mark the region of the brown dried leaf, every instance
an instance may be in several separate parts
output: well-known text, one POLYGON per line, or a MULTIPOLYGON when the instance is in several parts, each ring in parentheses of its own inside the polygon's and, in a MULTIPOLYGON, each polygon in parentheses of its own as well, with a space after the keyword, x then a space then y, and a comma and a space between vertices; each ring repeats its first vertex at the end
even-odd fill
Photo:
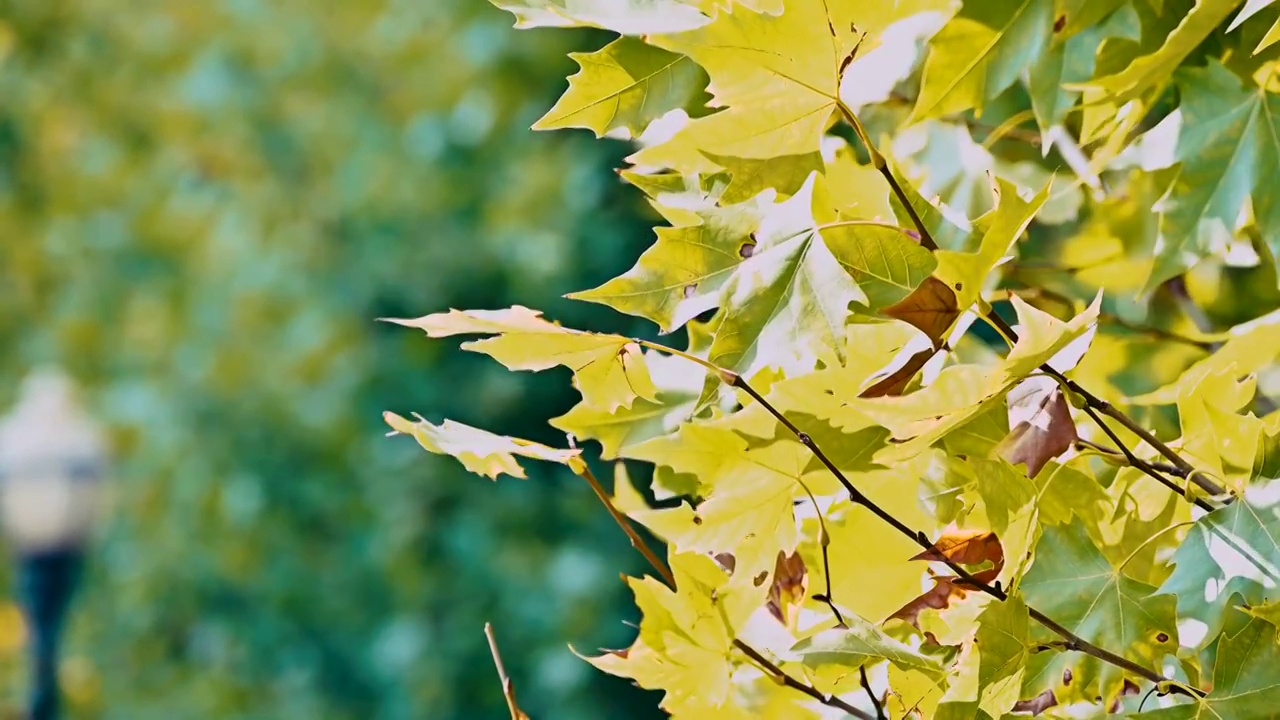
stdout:
POLYGON ((933 548, 920 553, 910 559, 940 562, 945 558, 960 564, 975 565, 990 560, 997 569, 1002 568, 1004 559, 1002 547, 995 533, 988 531, 964 531, 944 534, 935 542, 933 548))
POLYGON ((904 321, 921 330, 938 346, 944 335, 961 313, 958 307, 956 294, 946 283, 931 275, 899 302, 881 310, 884 315, 904 321))
POLYGON ((788 556, 779 551, 775 568, 767 606, 771 614, 790 629, 794 630, 797 622, 800 608, 807 596, 808 584, 807 569, 801 556, 794 552, 788 556))
POLYGON ((1037 377, 1021 383, 1010 392, 1008 397, 1010 433, 996 446, 996 452, 1012 465, 1025 464, 1028 477, 1035 477, 1047 462, 1071 448, 1078 438, 1068 403, 1059 385, 1053 379, 1037 377))
POLYGON ((870 398, 901 395, 903 391, 914 376, 934 355, 938 351, 934 349, 927 349, 914 354, 901 368, 861 392, 859 396, 863 398, 870 398))
MULTIPOLYGON (((918 617, 920 612, 929 608, 939 610, 949 608, 952 602, 962 600, 970 593, 980 591, 963 583, 958 577, 952 576, 933 577, 934 587, 911 601, 894 613, 891 618, 901 619, 918 628, 918 617)), ((975 579, 984 583, 992 583, 998 575, 1000 568, 993 568, 972 574, 975 579)))

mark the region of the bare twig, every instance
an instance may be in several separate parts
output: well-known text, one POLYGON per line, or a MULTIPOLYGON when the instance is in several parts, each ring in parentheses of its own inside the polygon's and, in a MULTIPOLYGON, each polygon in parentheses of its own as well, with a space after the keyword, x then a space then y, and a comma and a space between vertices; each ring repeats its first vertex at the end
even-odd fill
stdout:
POLYGON ((870 685, 864 665, 859 667, 861 685, 864 690, 872 702, 878 720, 887 720, 887 719, 880 701, 870 685))
POLYGON ((511 720, 529 720, 529 716, 518 707, 513 684, 506 671, 491 624, 486 622, 484 626, 484 632, 487 638, 490 650, 501 684, 502 688, 511 716, 511 720))
POLYGON ((810 696, 825 705, 837 708, 852 716, 865 720, 874 720, 873 716, 863 711, 834 695, 829 696, 824 694, 812 686, 791 677, 753 648, 740 640, 734 639, 734 645, 777 681, 810 696))

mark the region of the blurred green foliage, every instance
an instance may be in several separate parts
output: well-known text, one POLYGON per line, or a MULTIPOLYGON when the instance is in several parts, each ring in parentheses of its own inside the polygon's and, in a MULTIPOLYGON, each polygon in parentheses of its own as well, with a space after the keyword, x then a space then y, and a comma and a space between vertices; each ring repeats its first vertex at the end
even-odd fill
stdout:
MULTIPOLYGON (((616 573, 638 569, 640 562, 579 480, 556 470, 495 487, 470 477, 448 458, 427 458, 407 439, 384 439, 380 411, 430 408, 464 422, 550 441, 544 421, 574 404, 569 384, 512 375, 488 360, 373 321, 458 307, 539 306, 564 322, 600 328, 623 321, 558 297, 618 273, 649 241, 648 223, 635 218, 636 200, 611 174, 624 149, 577 134, 528 132, 574 70, 566 51, 604 43, 588 33, 515 33, 509 16, 477 0, 129 2, 114 0, 19 0, 0 3, 0 337, 0 400, 10 401, 18 379, 35 363, 57 361, 85 382, 94 410, 110 427, 117 451, 113 506, 74 613, 63 675, 73 718, 499 718, 506 712, 480 628, 492 619, 527 710, 556 718, 640 717, 657 703, 636 700, 625 683, 596 673, 564 647, 626 644, 631 611, 616 573)), ((6 704, 17 707, 21 676, 11 607, 0 607, 0 660, 6 704)))

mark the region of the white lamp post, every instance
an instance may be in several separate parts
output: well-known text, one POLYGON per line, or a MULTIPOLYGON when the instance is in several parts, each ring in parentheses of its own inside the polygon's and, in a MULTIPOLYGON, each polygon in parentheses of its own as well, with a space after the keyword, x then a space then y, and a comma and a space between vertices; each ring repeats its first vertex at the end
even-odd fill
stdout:
POLYGON ((72 381, 55 370, 41 370, 30 375, 22 385, 17 405, 9 415, 0 420, 0 519, 18 560, 16 583, 30 629, 34 679, 30 713, 31 720, 52 720, 58 714, 57 652, 61 631, 80 570, 84 548, 97 511, 106 458, 105 448, 100 431, 77 403, 72 381))

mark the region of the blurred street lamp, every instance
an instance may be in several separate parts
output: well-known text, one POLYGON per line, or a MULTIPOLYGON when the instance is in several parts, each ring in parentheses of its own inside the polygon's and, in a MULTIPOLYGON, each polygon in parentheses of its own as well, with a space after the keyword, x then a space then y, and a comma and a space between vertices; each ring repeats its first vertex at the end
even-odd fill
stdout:
POLYGON ((32 374, 23 382, 16 407, 0 421, 0 519, 17 559, 16 586, 27 620, 33 663, 33 683, 29 720, 51 720, 58 715, 59 695, 57 676, 59 640, 83 560, 84 549, 96 514, 106 461, 105 447, 99 430, 76 402, 73 382, 58 371, 42 370, 32 374))

